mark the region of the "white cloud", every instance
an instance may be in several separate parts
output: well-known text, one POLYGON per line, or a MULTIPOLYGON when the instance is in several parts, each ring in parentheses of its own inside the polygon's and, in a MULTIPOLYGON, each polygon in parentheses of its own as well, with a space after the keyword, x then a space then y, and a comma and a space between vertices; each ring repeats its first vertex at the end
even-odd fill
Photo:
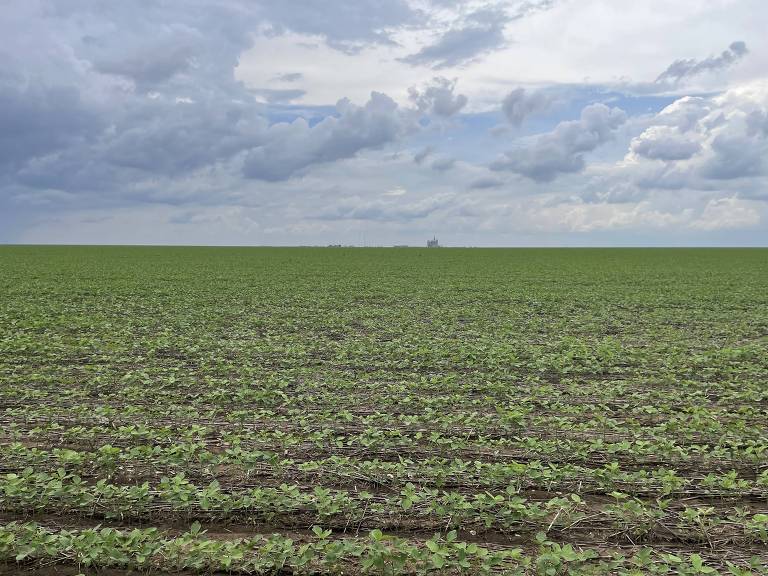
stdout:
POLYGON ((756 82, 729 90, 720 95, 707 98, 683 98, 670 105, 650 120, 650 125, 637 137, 632 140, 629 152, 624 162, 618 165, 616 173, 637 181, 642 187, 706 189, 729 186, 728 182, 738 182, 765 175, 768 168, 768 132, 763 130, 762 119, 768 112, 768 82, 756 82))
POLYGON ((599 231, 631 230, 636 229, 664 229, 678 226, 686 221, 690 216, 689 210, 678 213, 665 212, 654 208, 648 201, 631 204, 600 204, 566 203, 543 207, 537 210, 528 210, 527 217, 531 226, 541 231, 548 229, 580 233, 584 234, 599 231))
POLYGON ((740 229, 753 227, 759 224, 761 220, 760 212, 755 208, 755 203, 743 200, 736 197, 727 197, 714 199, 708 201, 703 211, 699 217, 690 223, 691 228, 704 231, 731 229, 740 229))

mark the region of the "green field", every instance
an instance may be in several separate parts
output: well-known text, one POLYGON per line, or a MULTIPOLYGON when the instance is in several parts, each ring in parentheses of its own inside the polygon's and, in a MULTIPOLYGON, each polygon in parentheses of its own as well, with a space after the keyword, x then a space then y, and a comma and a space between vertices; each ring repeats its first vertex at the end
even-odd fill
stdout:
POLYGON ((109 574, 178 572, 401 574, 767 574, 768 557, 768 249, 420 249, 65 247, 5 247, 0 257, 0 573, 78 574, 111 567, 109 574))

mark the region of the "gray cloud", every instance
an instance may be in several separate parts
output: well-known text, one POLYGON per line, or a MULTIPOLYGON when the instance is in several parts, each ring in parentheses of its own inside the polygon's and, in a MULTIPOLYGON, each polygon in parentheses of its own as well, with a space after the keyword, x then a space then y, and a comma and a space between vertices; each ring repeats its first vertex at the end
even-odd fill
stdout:
POLYGON ((357 106, 344 99, 337 104, 338 117, 329 116, 312 127, 302 117, 291 123, 279 123, 270 127, 265 136, 265 143, 249 152, 244 165, 244 175, 249 178, 273 181, 287 179, 308 166, 351 157, 361 150, 369 148, 378 148, 395 140, 408 130, 408 122, 396 103, 386 95, 374 92, 365 106, 357 106))
POLYGON ((436 159, 432 162, 431 167, 433 170, 441 172, 449 170, 453 168, 456 163, 456 159, 449 157, 441 157, 436 159))
MULTIPOLYGON (((270 34, 280 34, 291 31, 301 34, 322 36, 331 47, 353 52, 365 43, 378 42, 390 42, 389 31, 423 19, 419 11, 413 9, 406 0, 336 0, 330 3, 319 0, 295 0, 288 2, 277 0, 229 0, 215 3, 204 0, 157 2, 153 0, 136 0, 130 4, 116 3, 105 4, 96 0, 75 0, 64 3, 53 0, 44 0, 48 11, 55 16, 81 16, 92 20, 94 15, 115 23, 111 31, 119 38, 133 33, 161 45, 166 43, 154 41, 176 33, 198 35, 197 45, 214 37, 227 39, 234 45, 249 44, 251 35, 267 27, 270 34)), ((202 60, 210 55, 205 52, 195 51, 195 56, 202 60)))
POLYGON ((298 72, 294 72, 292 73, 285 73, 276 75, 273 79, 276 81, 281 82, 290 83, 299 81, 303 79, 303 74, 298 72))
POLYGON ((763 173, 766 165, 766 145, 765 141, 757 142, 755 138, 746 135, 721 133, 714 137, 711 144, 712 157, 704 163, 700 170, 703 177, 718 180, 725 180, 757 176, 763 173))
POLYGON ((414 87, 409 88, 409 96, 421 113, 429 113, 444 117, 449 117, 457 113, 466 106, 468 100, 466 96, 459 94, 454 94, 457 81, 456 79, 451 80, 441 77, 432 78, 432 82, 420 90, 414 87))
MULTIPOLYGON (((596 174, 617 173, 607 195, 598 199, 624 203, 696 193, 765 200, 768 121, 764 86, 755 84, 722 95, 683 98, 652 119, 658 133, 644 132, 631 145, 627 161, 544 187, 508 175, 487 173, 467 161, 485 163, 500 142, 487 139, 487 115, 462 115, 461 123, 448 120, 466 112, 468 104, 453 80, 424 78, 405 108, 380 93, 361 106, 342 101, 337 111, 325 106, 286 106, 322 77, 314 71, 305 79, 289 61, 266 72, 267 84, 246 87, 235 74, 238 63, 258 35, 298 34, 349 53, 374 44, 391 43, 402 34, 439 30, 434 47, 424 47, 421 63, 435 67, 464 64, 505 45, 505 26, 528 9, 544 9, 550 2, 503 1, 478 12, 478 2, 413 2, 409 0, 322 3, 317 0, 278 4, 277 0, 162 0, 138 0, 128 3, 89 0, 7 2, 0 23, 0 232, 3 240, 111 239, 110 230, 122 227, 122 242, 157 230, 159 241, 175 241, 182 222, 188 223, 190 241, 271 242, 275 237, 259 235, 226 236, 233 228, 251 229, 250 217, 263 228, 285 229, 280 242, 314 241, 331 229, 400 229, 397 223, 428 219, 430 229, 439 222, 453 234, 464 222, 468 235, 484 229, 503 235, 510 226, 509 210, 522 214, 520 222, 539 213, 542 230, 557 211, 521 210, 537 193, 543 207, 553 197, 569 197, 596 174), (441 125, 401 148, 393 146, 426 123, 425 116, 441 125), (422 146, 452 137, 449 157, 422 146), (370 189, 374 199, 348 199, 348 195, 370 189), (78 236, 79 231, 101 223, 100 232, 78 236), (464 198, 439 195, 460 188, 464 198), (508 209, 512 192, 521 204, 508 209), (392 155, 370 151, 389 146, 392 155), (343 166, 328 165, 347 158, 343 166)), ((542 182, 583 168, 589 152, 611 137, 621 119, 596 112, 597 118, 562 123, 550 133, 514 141, 514 148, 493 165, 542 182)), ((721 55, 671 66, 648 92, 676 91, 698 75, 728 68, 745 55, 746 46, 734 45, 721 55)), ((561 87, 550 86, 539 92, 521 91, 507 97, 505 133, 543 109, 543 94, 559 96, 561 87)), ((501 78, 472 75, 476 87, 488 87, 501 78)), ((590 215, 575 206, 577 226, 590 227, 590 215)), ((643 113, 632 126, 647 126, 651 115, 643 113)), ((736 209, 726 202, 712 205, 722 212, 736 209)))
POLYGON ((656 160, 682 160, 690 158, 701 150, 701 143, 693 137, 687 136, 674 128, 663 126, 653 126, 645 131, 638 137, 632 140, 630 147, 632 152, 645 158, 656 160))
POLYGON ((87 141, 104 126, 102 119, 83 102, 77 89, 72 86, 48 86, 37 83, 30 84, 17 77, 0 75, 0 166, 7 170, 19 167, 31 158, 52 153, 63 148, 87 141))
MULTIPOLYGON (((311 0, 296 3, 228 1, 223 3, 138 0, 130 5, 83 0, 64 3, 41 0, 39 5, 26 7, 18 18, 36 24, 42 52, 58 56, 44 76, 32 75, 37 66, 27 66, 20 50, 0 75, 0 163, 7 164, 0 181, 5 187, 66 190, 78 194, 129 195, 160 178, 176 178, 245 158, 244 175, 273 181, 286 178, 311 165, 353 156, 359 150, 384 145, 402 135, 410 116, 385 95, 377 94, 363 107, 341 102, 335 118, 319 110, 320 121, 311 125, 303 118, 271 125, 269 104, 289 102, 305 94, 298 86, 250 91, 233 76, 241 53, 252 45, 252 35, 269 22, 273 33, 284 31, 319 34, 339 44, 361 41, 384 42, 389 28, 412 20, 416 14, 403 2, 341 2, 329 4, 311 0), (268 102, 260 105, 254 95, 268 102)), ((461 101, 439 92, 430 92, 431 114, 446 113, 445 106, 461 101)), ((16 23, 13 28, 0 26, 10 44, 21 43, 25 28, 16 23)), ((279 74, 278 82, 291 83, 302 80, 300 72, 279 74)), ((309 109, 294 114, 313 114, 309 109)))
POLYGON ((486 8, 473 12, 460 24, 444 33, 432 44, 425 46, 417 52, 402 59, 404 62, 414 65, 426 65, 438 69, 460 65, 493 51, 505 45, 504 28, 510 19, 504 10, 486 8))
POLYGON ((746 118, 747 134, 752 137, 760 135, 768 137, 768 111, 764 110, 754 110, 748 114, 746 118))
POLYGON ((319 35, 325 38, 330 46, 348 52, 354 52, 360 49, 364 43, 377 42, 390 44, 389 30, 417 21, 420 15, 404 0, 337 0, 330 2, 319 0, 294 0, 290 2, 279 0, 262 0, 255 3, 259 8, 260 16, 271 23, 275 32, 280 33, 287 30, 310 35, 319 35))
POLYGON ((117 133, 106 141, 103 153, 104 159, 111 164, 151 172, 171 175, 184 173, 231 156, 242 150, 261 144, 267 134, 267 121, 251 107, 234 103, 226 105, 218 100, 187 103, 180 103, 156 100, 129 111, 117 126, 117 133))
POLYGON ((702 60, 690 59, 681 59, 674 62, 663 72, 656 78, 656 83, 678 83, 688 78, 704 73, 720 70, 730 66, 747 54, 748 50, 744 41, 737 41, 730 44, 731 45, 718 56, 712 56, 702 60))
POLYGON ((428 146, 424 148, 415 154, 413 158, 414 162, 419 165, 423 163, 425 159, 433 153, 433 148, 428 146))
MULTIPOLYGON (((506 25, 510 22, 553 7, 557 0, 525 0, 509 6, 491 5, 477 9, 458 19, 451 27, 436 38, 434 42, 423 47, 417 52, 402 59, 403 62, 414 65, 423 65, 438 69, 462 65, 502 48, 507 44, 504 32, 506 25)), ((458 8, 461 13, 470 3, 450 0, 432 1, 442 7, 458 8)))
POLYGON ((352 197, 343 199, 335 206, 321 212, 316 218, 322 220, 353 220, 392 221, 415 220, 425 218, 447 205, 450 200, 450 196, 436 195, 415 201, 405 202, 398 197, 394 199, 378 199, 370 200, 358 197, 352 197))
POLYGON ((546 111, 550 107, 551 103, 550 97, 540 92, 530 92, 521 87, 511 91, 504 99, 502 103, 502 110, 509 122, 515 126, 520 126, 529 116, 546 111))
POLYGON ((476 190, 483 190, 496 188, 501 187, 504 183, 503 181, 497 178, 490 176, 486 176, 475 179, 469 185, 469 189, 476 190))
POLYGON ((233 72, 241 53, 252 45, 252 35, 262 20, 254 5, 238 0, 219 3, 209 3, 202 0, 158 2, 150 0, 137 0, 131 3, 103 3, 92 0, 80 0, 62 3, 51 0, 42 0, 44 17, 52 29, 64 36, 59 40, 67 43, 77 58, 90 64, 94 72, 128 78, 140 91, 185 88, 192 90, 198 88, 209 89, 213 83, 228 89, 235 83, 233 72))
POLYGON ((101 73, 121 76, 130 80, 138 87, 143 90, 148 90, 159 84, 167 81, 178 75, 189 71, 193 64, 194 56, 194 49, 192 43, 179 38, 169 38, 164 42, 154 42, 151 46, 141 45, 137 50, 127 53, 118 53, 110 55, 99 54, 103 43, 94 41, 85 43, 89 46, 95 45, 95 55, 92 64, 95 70, 101 73))
POLYGON ((33 188, 53 188, 78 192, 97 191, 119 193, 122 188, 132 188, 144 179, 176 178, 230 158, 242 151, 262 144, 267 133, 268 123, 254 108, 245 104, 227 103, 215 99, 207 102, 185 103, 162 97, 127 106, 111 119, 113 123, 107 130, 101 130, 87 142, 80 142, 55 152, 30 158, 15 176, 20 183, 33 188))
POLYGON ((654 81, 638 82, 627 80, 608 86, 610 90, 616 90, 623 93, 640 95, 663 94, 673 91, 678 91, 685 86, 693 84, 698 79, 708 74, 713 77, 717 72, 723 72, 743 58, 748 52, 746 43, 742 41, 730 43, 730 46, 719 55, 699 60, 693 58, 674 60, 654 81))
MULTIPOLYGON (((200 0, 157 2, 153 0, 137 0, 129 4, 116 2, 105 4, 96 0, 74 0, 70 2, 40 0, 44 17, 62 30, 70 29, 74 34, 67 38, 78 57, 87 60, 97 72, 129 78, 141 90, 153 89, 158 84, 175 81, 186 74, 198 81, 205 78, 219 82, 233 80, 233 71, 242 52, 251 46, 256 33, 282 34, 288 32, 322 36, 330 46, 349 52, 375 42, 390 42, 390 31, 419 21, 423 17, 404 0, 340 0, 330 3, 317 0, 298 0, 288 3, 277 0, 229 0, 223 3, 200 0)), ((290 82, 299 79, 289 74, 280 81, 290 82)))
POLYGON ((611 138, 614 132, 626 119, 626 115, 621 109, 608 107, 600 103, 587 106, 583 109, 579 120, 562 122, 551 132, 537 136, 527 145, 508 152, 491 164, 490 169, 511 171, 541 182, 550 181, 564 173, 580 172, 584 167, 584 154, 593 150, 611 138))

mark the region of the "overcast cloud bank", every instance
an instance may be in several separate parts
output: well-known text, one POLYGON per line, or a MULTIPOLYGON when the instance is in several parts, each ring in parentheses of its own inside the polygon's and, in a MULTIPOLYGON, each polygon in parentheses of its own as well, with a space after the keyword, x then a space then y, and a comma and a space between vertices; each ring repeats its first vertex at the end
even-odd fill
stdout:
POLYGON ((691 1, 678 3, 665 22, 649 15, 655 7, 595 0, 576 4, 556 1, 420 2, 286 2, 231 0, 217 3, 140 0, 132 4, 34 0, 6 5, 0 29, 0 242, 80 242, 258 244, 355 243, 364 234, 381 243, 417 243, 434 234, 468 244, 711 243, 768 243, 768 98, 766 20, 758 2, 729 3, 729 11, 691 1), (678 36, 669 33, 678 22, 689 22, 678 36), (595 13, 608 14, 606 21, 594 22, 595 13))

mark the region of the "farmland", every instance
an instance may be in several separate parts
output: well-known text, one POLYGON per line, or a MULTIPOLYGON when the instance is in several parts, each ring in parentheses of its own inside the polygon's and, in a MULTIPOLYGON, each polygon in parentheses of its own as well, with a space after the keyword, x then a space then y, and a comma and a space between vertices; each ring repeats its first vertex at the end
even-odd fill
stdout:
POLYGON ((45 574, 178 572, 399 574, 767 574, 768 553, 768 251, 703 249, 406 249, 35 247, 7 246, 0 255, 0 572, 45 574))

